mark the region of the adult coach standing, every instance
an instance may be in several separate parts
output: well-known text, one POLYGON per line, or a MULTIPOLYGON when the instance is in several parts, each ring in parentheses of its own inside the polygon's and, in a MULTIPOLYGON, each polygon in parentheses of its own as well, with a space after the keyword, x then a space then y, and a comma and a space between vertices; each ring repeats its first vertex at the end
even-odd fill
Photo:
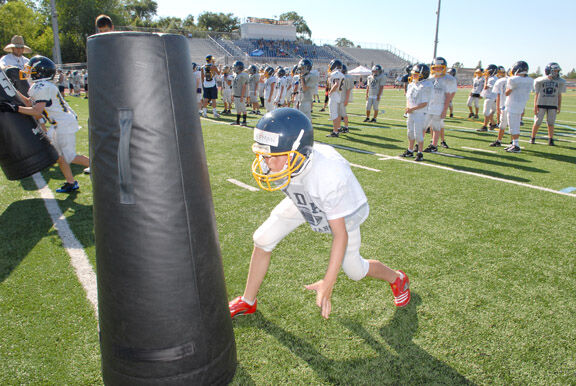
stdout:
POLYGON ((11 43, 4 47, 4 51, 9 53, 3 56, 0 60, 0 68, 4 68, 6 67, 13 66, 17 67, 21 70, 23 70, 25 65, 28 63, 29 59, 22 54, 27 53, 31 53, 32 49, 26 45, 22 36, 18 35, 14 35, 11 40, 11 43))

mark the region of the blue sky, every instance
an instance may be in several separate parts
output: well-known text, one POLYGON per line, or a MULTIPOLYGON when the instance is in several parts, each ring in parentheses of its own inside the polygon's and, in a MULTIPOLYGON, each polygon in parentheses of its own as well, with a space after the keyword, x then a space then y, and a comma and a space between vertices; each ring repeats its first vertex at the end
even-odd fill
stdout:
MULTIPOLYGON (((469 67, 475 67, 480 59, 484 67, 491 63, 508 67, 518 60, 528 61, 531 71, 553 61, 559 62, 565 74, 576 66, 576 0, 557 0, 552 2, 527 0, 484 0, 480 1, 458 0, 442 0, 439 36, 438 55, 445 57, 449 64, 458 61, 469 67)), ((294 11, 304 18, 312 31, 312 38, 333 44, 335 39, 343 37, 363 46, 370 44, 389 44, 425 62, 432 59, 438 0, 388 1, 384 0, 340 1, 329 1, 293 0, 284 2, 243 0, 237 1, 221 0, 206 2, 184 2, 180 0, 158 0, 158 16, 177 16, 183 18, 192 13, 196 18, 204 11, 230 13, 240 18, 255 17, 273 18, 285 12, 294 11), (207 3, 212 8, 203 8, 207 3)))

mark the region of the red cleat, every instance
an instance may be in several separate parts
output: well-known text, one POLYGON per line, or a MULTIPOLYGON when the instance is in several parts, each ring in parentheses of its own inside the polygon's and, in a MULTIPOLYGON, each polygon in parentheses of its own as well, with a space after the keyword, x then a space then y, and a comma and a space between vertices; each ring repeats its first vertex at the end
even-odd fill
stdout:
POLYGON ((233 318, 239 315, 251 314, 255 312, 257 307, 257 301, 255 300, 254 304, 250 305, 241 299, 243 298, 239 296, 231 301, 229 302, 229 306, 231 318, 233 318))
POLYGON ((402 271, 397 271, 401 276, 395 280, 395 282, 390 284, 394 295, 394 304, 398 307, 402 307, 407 306, 410 301, 411 295, 410 297, 409 281, 408 276, 402 271))

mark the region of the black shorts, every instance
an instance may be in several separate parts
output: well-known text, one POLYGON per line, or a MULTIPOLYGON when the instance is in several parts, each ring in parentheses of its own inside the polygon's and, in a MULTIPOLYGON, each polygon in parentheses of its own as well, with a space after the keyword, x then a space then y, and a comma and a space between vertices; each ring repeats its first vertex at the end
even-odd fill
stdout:
POLYGON ((473 97, 480 98, 481 96, 480 94, 474 93, 470 93, 470 96, 473 97))
POLYGON ((203 90, 203 97, 204 99, 213 100, 217 100, 218 98, 218 90, 217 86, 213 86, 215 87, 205 88, 203 90))
POLYGON ((325 99, 324 103, 327 104, 329 100, 329 96, 327 93, 325 96, 325 99))
POLYGON ((65 90, 65 86, 60 86, 62 85, 58 86, 59 91, 62 95, 63 94, 65 90))

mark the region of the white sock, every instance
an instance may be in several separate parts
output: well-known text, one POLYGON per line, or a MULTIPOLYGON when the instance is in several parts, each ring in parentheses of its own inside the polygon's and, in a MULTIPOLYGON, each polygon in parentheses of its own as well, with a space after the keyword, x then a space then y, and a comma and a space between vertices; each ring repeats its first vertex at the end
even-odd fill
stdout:
POLYGON ((205 115, 207 111, 207 108, 203 108, 202 111, 205 115))
POLYGON ((519 146, 519 141, 518 139, 514 139, 513 141, 513 145, 515 146, 519 146))
POLYGON ((217 109, 215 108, 213 108, 213 114, 217 114, 217 109))
POLYGON ((254 305, 255 301, 249 301, 243 296, 241 297, 242 301, 244 301, 246 303, 251 306, 254 305))

